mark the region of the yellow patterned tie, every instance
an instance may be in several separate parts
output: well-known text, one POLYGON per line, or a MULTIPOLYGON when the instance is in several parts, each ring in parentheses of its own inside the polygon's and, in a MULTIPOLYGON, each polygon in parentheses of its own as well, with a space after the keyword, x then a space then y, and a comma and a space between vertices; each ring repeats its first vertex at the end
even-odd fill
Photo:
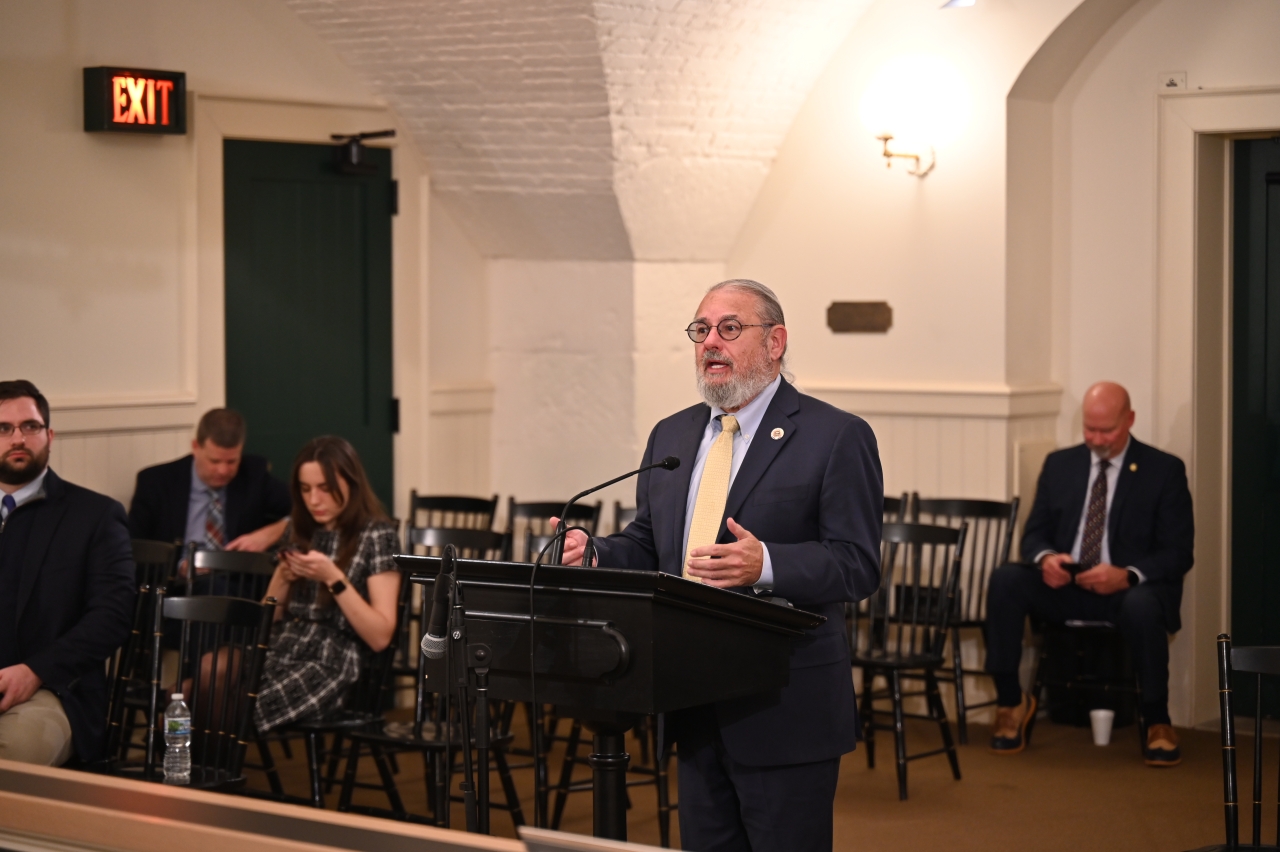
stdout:
POLYGON ((714 544, 723 518, 729 489, 733 457, 733 436, 740 430, 735 416, 726 414, 721 417, 722 431, 713 443, 708 453, 699 485, 682 571, 684 578, 697 582, 702 582, 701 578, 689 575, 687 567, 690 552, 697 548, 714 544))

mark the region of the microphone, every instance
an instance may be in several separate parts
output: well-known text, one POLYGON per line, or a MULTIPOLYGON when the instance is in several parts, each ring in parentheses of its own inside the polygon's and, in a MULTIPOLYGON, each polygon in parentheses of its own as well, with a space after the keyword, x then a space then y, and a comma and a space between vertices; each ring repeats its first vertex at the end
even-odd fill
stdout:
POLYGON ((455 545, 450 544, 445 547, 441 562, 441 569, 434 583, 432 605, 427 628, 420 645, 423 654, 429 659, 438 659, 443 657, 448 643, 448 612, 452 574, 456 570, 454 562, 456 555, 455 545))
POLYGON ((677 469, 680 465, 680 458, 673 456, 668 456, 660 461, 622 475, 588 489, 572 497, 565 505, 560 516, 560 521, 556 531, 557 538, 553 541, 550 557, 550 563, 557 566, 560 562, 563 552, 563 532, 568 527, 565 518, 571 506, 582 498, 624 480, 642 473, 659 468, 670 471, 677 469))

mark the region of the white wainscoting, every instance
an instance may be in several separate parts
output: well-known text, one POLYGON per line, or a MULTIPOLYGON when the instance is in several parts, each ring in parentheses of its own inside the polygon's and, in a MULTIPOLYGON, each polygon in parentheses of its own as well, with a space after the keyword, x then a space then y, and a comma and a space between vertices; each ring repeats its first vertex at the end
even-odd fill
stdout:
POLYGON ((418 488, 425 493, 488 496, 491 492, 490 458, 491 448, 491 422, 494 403, 494 387, 488 384, 434 387, 430 393, 429 451, 428 468, 429 482, 418 488))
POLYGON ((198 415, 195 399, 186 395, 163 398, 113 399, 51 399, 51 424, 55 433, 50 465, 66 480, 108 495, 122 502, 127 507, 133 492, 137 472, 143 468, 180 457, 188 453, 198 415))

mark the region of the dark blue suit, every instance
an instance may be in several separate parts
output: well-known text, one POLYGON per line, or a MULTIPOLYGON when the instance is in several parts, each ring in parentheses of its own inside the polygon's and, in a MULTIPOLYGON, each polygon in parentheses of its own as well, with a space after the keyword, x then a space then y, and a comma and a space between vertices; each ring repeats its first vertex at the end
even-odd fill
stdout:
POLYGON ((25 663, 60 700, 71 727, 74 752, 83 762, 101 758, 106 726, 107 690, 104 662, 129 635, 135 597, 135 570, 124 508, 114 499, 66 482, 49 469, 44 480, 45 497, 21 505, 8 517, 0 541, 0 666, 25 663))
MULTIPOLYGON (((703 818, 694 805, 734 807, 724 790, 709 790, 703 798, 685 781, 689 747, 718 751, 747 776, 753 769, 776 768, 792 774, 803 764, 828 775, 834 792, 833 762, 855 747, 858 727, 844 622, 844 603, 868 597, 878 586, 883 483, 875 435, 864 420, 800 393, 784 379, 765 414, 731 487, 725 512, 768 547, 774 575, 774 594, 828 619, 796 644, 792 654, 790 684, 782 690, 673 714, 667 722, 681 748, 681 832, 685 848, 746 848, 717 833, 724 825, 697 832, 705 846, 690 846, 690 830, 703 818), (781 439, 770 438, 775 429, 782 429, 781 439)), ((637 517, 623 532, 595 540, 601 566, 681 573, 687 497, 694 462, 711 410, 703 403, 662 420, 650 434, 643 465, 672 454, 684 462, 679 470, 642 473, 637 484, 637 517)), ((752 800, 735 777, 738 818, 745 821, 752 849, 802 849, 812 824, 823 825, 830 845, 831 802, 790 803, 768 826, 751 826, 750 813, 768 813, 779 804, 752 800)), ((717 542, 730 543, 736 540, 722 520, 717 542)), ((789 777, 787 787, 803 784, 797 777, 789 777)))
MULTIPOLYGON (((1148 721, 1167 722, 1168 642, 1165 634, 1179 631, 1183 578, 1193 565, 1194 517, 1184 463, 1178 458, 1130 437, 1106 520, 1110 562, 1117 567, 1138 569, 1146 579, 1142 584, 1112 595, 1100 595, 1073 585, 1055 590, 1044 584, 1037 566, 1010 564, 993 572, 988 593, 988 671, 996 675, 1017 672, 1024 623, 1027 613, 1056 624, 1071 619, 1111 621, 1124 632, 1139 671, 1148 721)), ((1070 553, 1085 509, 1092 454, 1083 444, 1053 452, 1046 458, 1037 485, 1035 500, 1024 528, 1020 554, 1028 563, 1043 551, 1070 553)))
MULTIPOLYGON (((129 525, 133 537, 166 542, 185 540, 191 486, 193 457, 189 454, 180 459, 146 468, 139 472, 129 512, 129 525)), ((264 457, 244 454, 236 476, 228 485, 225 510, 226 541, 230 541, 288 516, 291 510, 291 498, 287 486, 273 476, 264 457)))

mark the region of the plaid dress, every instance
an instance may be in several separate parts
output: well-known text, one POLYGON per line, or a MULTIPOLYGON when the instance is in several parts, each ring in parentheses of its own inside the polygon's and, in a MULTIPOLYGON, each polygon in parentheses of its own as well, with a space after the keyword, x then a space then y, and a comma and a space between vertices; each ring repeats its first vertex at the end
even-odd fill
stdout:
MULTIPOLYGON (((357 682, 371 650, 355 632, 327 590, 316 581, 300 580, 294 582, 287 604, 286 617, 273 627, 254 714, 255 726, 260 733, 296 721, 323 721, 339 710, 350 687, 357 682)), ((346 572, 348 586, 368 601, 367 577, 397 568, 392 558, 398 548, 394 524, 373 521, 361 532, 358 550, 346 572)), ((319 530, 310 546, 334 559, 338 549, 337 532, 319 530)))

